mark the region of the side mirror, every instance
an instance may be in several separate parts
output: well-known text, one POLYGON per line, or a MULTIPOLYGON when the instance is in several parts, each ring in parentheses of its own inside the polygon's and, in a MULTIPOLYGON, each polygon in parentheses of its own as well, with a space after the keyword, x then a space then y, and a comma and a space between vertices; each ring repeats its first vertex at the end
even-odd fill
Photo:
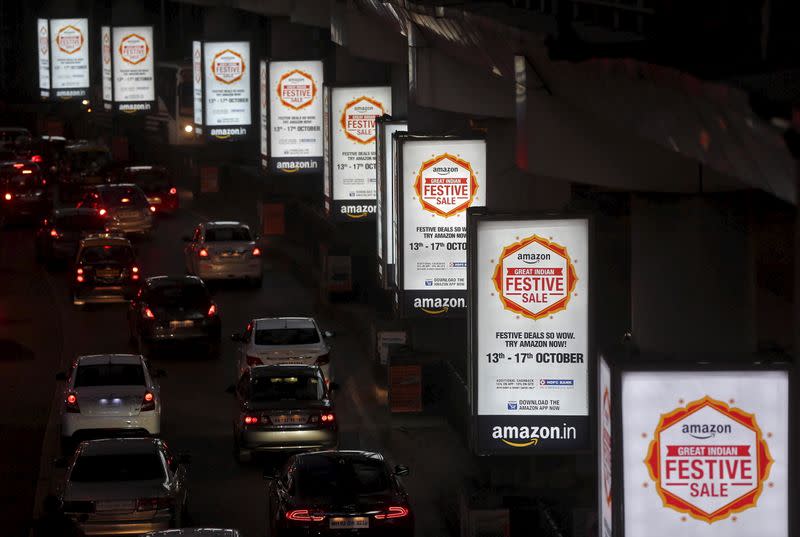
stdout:
POLYGON ((326 338, 331 338, 335 337, 335 333, 332 331, 327 330, 323 332, 323 336, 326 338))
POLYGON ((187 465, 191 464, 191 456, 188 452, 184 451, 180 451, 182 452, 178 452, 177 457, 178 463, 182 465, 187 465))
POLYGON ((154 370, 152 376, 155 378, 162 378, 167 377, 167 372, 163 369, 158 369, 154 370))
POLYGON ((243 342, 244 338, 243 334, 239 333, 232 333, 230 337, 231 341, 239 342, 243 342))
POLYGON ((58 372, 57 374, 56 372, 55 379, 58 381, 65 381, 67 380, 67 376, 66 372, 58 372))
POLYGON ((336 391, 340 389, 340 385, 338 383, 334 382, 330 382, 329 385, 329 390, 332 391, 336 391))
POLYGON ((405 476, 409 475, 410 471, 408 467, 403 465, 397 465, 394 469, 394 475, 397 476, 405 476))
POLYGON ((235 394, 236 390, 235 386, 233 384, 226 386, 225 392, 229 394, 235 394))
POLYGON ((67 457, 59 457, 55 459, 54 459, 53 463, 54 467, 61 469, 63 469, 67 467, 69 462, 67 457))

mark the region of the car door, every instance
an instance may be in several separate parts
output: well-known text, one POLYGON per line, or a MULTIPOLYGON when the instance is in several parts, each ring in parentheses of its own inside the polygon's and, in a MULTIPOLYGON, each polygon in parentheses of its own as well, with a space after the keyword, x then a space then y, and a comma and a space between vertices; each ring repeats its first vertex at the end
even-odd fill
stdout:
POLYGON ((235 414, 233 418, 235 431, 237 435, 241 433, 241 415, 244 411, 246 407, 246 403, 249 398, 250 380, 250 376, 249 372, 245 372, 237 382, 235 392, 237 403, 235 409, 235 414))
POLYGON ((170 481, 169 486, 175 500, 178 511, 185 503, 188 492, 187 487, 187 470, 185 465, 181 464, 177 456, 170 449, 167 444, 162 442, 161 446, 162 454, 167 464, 167 468, 170 481))
POLYGON ((242 374, 242 372, 248 370, 247 362, 246 359, 248 350, 252 344, 254 320, 247 325, 243 334, 243 341, 238 342, 238 353, 237 376, 242 374))
POLYGON ((197 226, 194 231, 190 242, 185 249, 185 253, 187 264, 187 270, 192 274, 196 275, 198 271, 197 261, 197 257, 196 253, 199 249, 199 244, 201 243, 202 235, 202 230, 200 226, 197 226))

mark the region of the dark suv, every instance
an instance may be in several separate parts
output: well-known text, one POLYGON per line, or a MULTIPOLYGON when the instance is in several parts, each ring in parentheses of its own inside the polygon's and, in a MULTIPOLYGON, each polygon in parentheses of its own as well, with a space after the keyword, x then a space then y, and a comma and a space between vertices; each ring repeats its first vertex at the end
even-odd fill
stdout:
POLYGON ((75 272, 73 280, 73 303, 78 306, 92 303, 109 303, 126 302, 134 297, 140 282, 140 270, 136 262, 135 253, 130 241, 118 235, 102 234, 84 238, 80 243, 75 264, 75 272))
POLYGON ((156 214, 170 214, 175 212, 179 206, 177 188, 166 168, 162 166, 128 166, 123 169, 117 182, 137 184, 146 195, 148 201, 156 210, 156 214))
POLYGON ((51 215, 44 219, 36 234, 36 260, 50 265, 56 261, 74 261, 81 239, 91 235, 105 232, 107 224, 106 218, 100 215, 96 209, 82 208, 62 208, 54 211, 51 215))
POLYGON ((31 163, 19 161, 0 162, 0 225, 8 221, 25 218, 33 218, 38 219, 47 214, 52 206, 52 202, 49 191, 46 187, 46 181, 42 176, 38 166, 31 163))

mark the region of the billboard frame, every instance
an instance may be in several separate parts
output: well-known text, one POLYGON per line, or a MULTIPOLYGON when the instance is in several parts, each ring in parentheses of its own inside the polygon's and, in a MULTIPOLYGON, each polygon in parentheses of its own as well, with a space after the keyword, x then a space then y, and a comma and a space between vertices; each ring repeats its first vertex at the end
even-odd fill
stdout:
POLYGON ((82 100, 89 99, 92 91, 92 59, 91 42, 92 30, 91 17, 87 16, 70 17, 66 16, 58 17, 36 17, 37 52, 36 61, 37 67, 36 84, 39 101, 48 102, 63 102, 73 100, 82 100), (61 91, 80 92, 67 95, 57 95, 57 90, 54 86, 54 81, 53 70, 54 66, 53 55, 53 35, 51 25, 53 20, 69 20, 74 19, 78 20, 82 19, 86 20, 86 33, 84 46, 87 46, 87 65, 89 85, 85 87, 70 89, 64 89, 61 91), (47 52, 48 60, 48 68, 49 88, 46 89, 41 87, 41 80, 40 76, 38 51, 39 47, 38 38, 38 25, 41 20, 46 21, 48 48, 47 52))
MULTIPOLYGON (((200 126, 200 132, 196 135, 207 142, 228 143, 233 143, 252 139, 253 126, 261 120, 254 121, 255 114, 253 112, 254 104, 253 99, 254 85, 258 88, 255 93, 260 93, 258 76, 252 76, 253 63, 253 42, 249 40, 242 40, 232 39, 228 40, 218 39, 209 40, 200 38, 191 40, 193 44, 196 40, 200 43, 202 96, 202 113, 201 118, 203 122, 200 126), (245 67, 251 70, 249 77, 250 82, 249 95, 250 117, 250 125, 230 125, 230 127, 245 127, 248 131, 243 135, 230 135, 221 138, 211 134, 211 127, 207 118, 208 112, 207 99, 208 85, 206 81, 206 73, 207 69, 205 59, 206 45, 213 43, 247 43, 250 57, 248 59, 250 65, 245 67)), ((257 59, 254 64, 260 68, 260 59, 257 59)), ((196 133, 198 126, 193 122, 196 133)))
MULTIPOLYGON (((114 113, 123 113, 127 115, 152 114, 158 112, 158 76, 156 48, 155 43, 151 43, 151 50, 153 70, 153 90, 154 100, 148 101, 120 102, 116 100, 117 96, 115 71, 116 57, 114 44, 115 30, 119 28, 135 27, 150 28, 154 42, 157 28, 153 24, 129 25, 121 25, 103 24, 101 27, 101 48, 102 46, 102 27, 109 27, 110 43, 111 96, 112 98, 111 102, 103 100, 103 108, 114 113), (149 104, 150 109, 143 109, 121 110, 118 106, 128 104, 145 104, 149 104)), ((102 48, 101 50, 101 95, 102 93, 102 48)))
MULTIPOLYGON (((391 151, 391 140, 387 140, 383 135, 378 136, 378 130, 384 126, 408 124, 408 119, 402 118, 397 118, 387 114, 376 119, 376 222, 378 218, 378 211, 384 217, 388 215, 390 211, 386 203, 387 199, 386 192, 390 181, 394 187, 394 174, 390 177, 384 177, 383 155, 388 142, 391 151)), ((378 284, 386 291, 397 288, 397 282, 391 282, 389 278, 387 258, 388 254, 388 230, 392 223, 389 219, 386 226, 381 222, 381 251, 376 251, 377 262, 376 267, 378 284)), ((396 258, 394 266, 396 267, 396 258)))

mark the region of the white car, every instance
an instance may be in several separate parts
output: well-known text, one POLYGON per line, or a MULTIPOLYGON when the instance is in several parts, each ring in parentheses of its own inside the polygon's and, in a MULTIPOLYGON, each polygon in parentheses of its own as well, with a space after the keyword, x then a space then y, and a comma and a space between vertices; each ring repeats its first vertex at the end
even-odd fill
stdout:
POLYGON ((59 374, 56 378, 66 381, 64 400, 61 411, 61 424, 62 446, 68 447, 78 439, 119 434, 138 435, 156 435, 160 434, 161 402, 159 387, 142 356, 129 354, 82 355, 76 359, 68 373, 59 374))
POLYGON ((243 333, 232 334, 231 339, 239 343, 237 358, 237 381, 251 366, 262 365, 291 364, 320 365, 326 380, 331 381, 330 348, 325 339, 333 337, 333 333, 327 331, 321 332, 315 320, 307 317, 279 317, 277 318, 260 318, 251 320, 243 333))
POLYGON ((188 455, 174 454, 162 440, 151 438, 119 438, 83 441, 77 448, 71 463, 68 467, 62 496, 63 512, 76 522, 85 535, 131 535, 179 527, 186 515, 187 499, 187 471, 188 455))
POLYGON ((198 276, 205 281, 231 279, 243 279, 257 287, 261 286, 263 269, 262 252, 257 243, 257 239, 245 223, 231 221, 216 221, 199 224, 195 229, 192 237, 183 237, 188 244, 185 249, 185 259, 186 269, 189 274, 198 276))

